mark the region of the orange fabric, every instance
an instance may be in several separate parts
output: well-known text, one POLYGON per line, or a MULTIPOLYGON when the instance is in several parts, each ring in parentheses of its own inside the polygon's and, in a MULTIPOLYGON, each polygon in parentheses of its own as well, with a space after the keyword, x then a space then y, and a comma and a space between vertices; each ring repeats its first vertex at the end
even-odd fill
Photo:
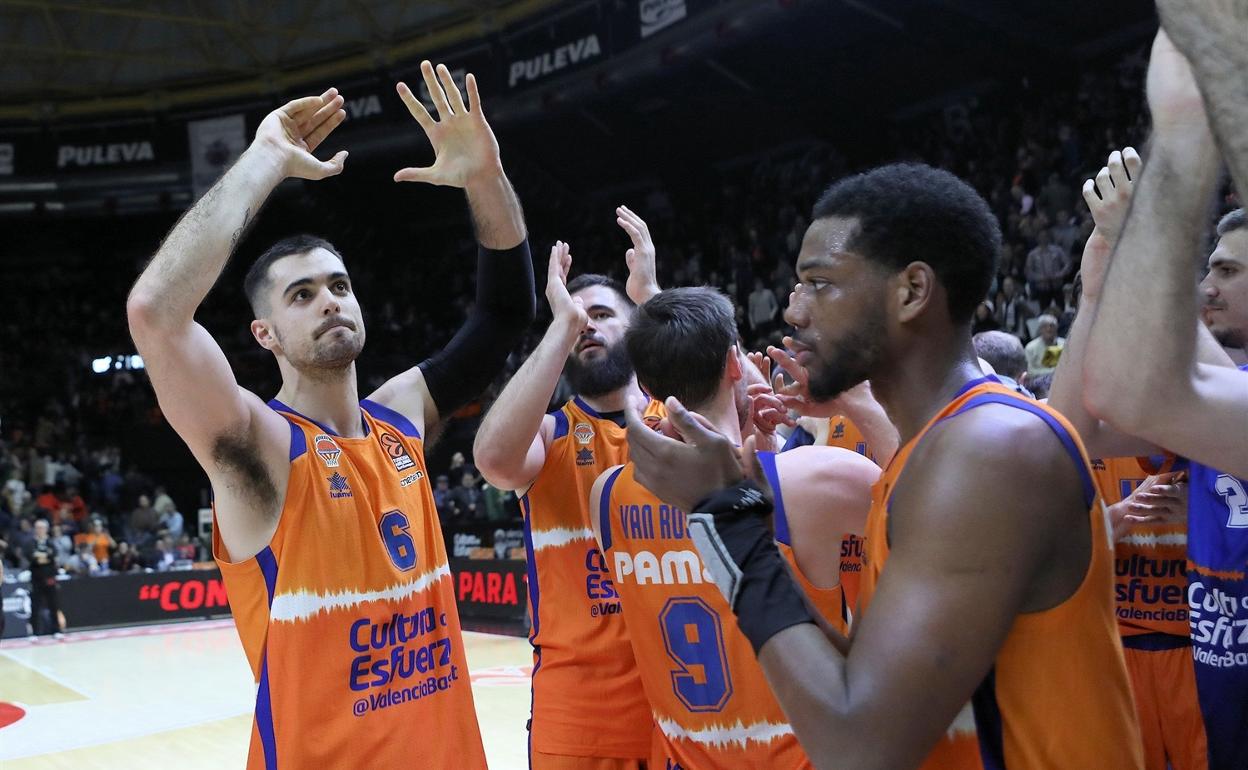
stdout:
POLYGON ((828 623, 834 629, 842 634, 848 635, 848 618, 846 617, 845 594, 841 585, 831 588, 824 588, 817 586, 807 578, 798 565, 793 549, 785 543, 777 542, 777 546, 783 557, 789 562, 790 570, 812 606, 828 623))
POLYGON ((810 766, 767 682, 750 645, 722 594, 709 580, 687 532, 684 512, 665 504, 634 480, 632 464, 613 470, 596 505, 608 563, 612 569, 644 687, 657 727, 650 768, 804 768, 810 766))
POLYGON ((92 550, 97 562, 104 564, 109 560, 109 549, 110 537, 106 534, 84 533, 75 535, 74 539, 75 545, 84 542, 91 544, 92 550))
MULTIPOLYGON (((612 580, 593 535, 588 498, 593 482, 602 471, 627 459, 626 430, 572 400, 556 414, 556 436, 548 448, 544 466, 522 501, 528 554, 531 630, 534 658, 531 744, 533 751, 549 755, 644 759, 649 753, 653 724, 612 580)), ((652 401, 644 414, 662 418, 662 405, 652 401)))
MULTIPOLYGON (((1093 553, 1083 582, 1069 599, 1051 609, 1017 616, 995 660, 992 672, 976 693, 975 726, 985 734, 960 729, 955 739, 944 739, 933 750, 923 766, 929 768, 978 767, 957 756, 977 736, 983 753, 998 742, 1003 755, 998 761, 1006 767, 1039 768, 1139 768, 1141 740, 1114 615, 1112 585, 1112 553, 1105 510, 1098 496, 1088 513, 1093 553)), ((875 486, 867 526, 867 554, 859 602, 866 613, 888 557, 887 526, 889 499, 912 451, 930 428, 977 396, 1000 396, 1043 411, 1060 425, 1079 449, 1081 463, 1091 467, 1075 431, 1059 413, 986 378, 954 399, 898 452, 875 486)))
MULTIPOLYGON (((1119 631, 1124 636, 1148 633, 1163 633, 1187 638, 1190 632, 1187 597, 1186 558, 1187 529, 1185 519, 1135 524, 1115 545, 1115 585, 1119 631)), ((1107 504, 1117 503, 1130 494, 1147 476, 1137 458, 1108 458, 1093 461, 1093 468, 1098 487, 1107 504)))
POLYGON ((233 563, 214 526, 214 554, 223 573, 238 633, 259 686, 247 768, 341 767, 346 762, 373 767, 410 766, 416 751, 421 763, 431 767, 485 768, 485 759, 477 722, 449 567, 425 465, 422 439, 362 411, 368 434, 361 438, 335 437, 305 418, 283 411, 292 428, 292 448, 306 443, 306 451, 292 460, 286 498, 278 526, 270 545, 253 558, 233 563))
POLYGON ((533 750, 530 755, 530 770, 647 770, 645 759, 629 758, 593 757, 550 754, 533 750))
POLYGON ((1206 735, 1198 702, 1191 646, 1165 650, 1150 650, 1124 649, 1125 659, 1133 690, 1142 735, 1146 770, 1208 770, 1206 735))
MULTIPOLYGON (((857 606, 862 568, 862 556, 865 548, 863 538, 847 532, 842 539, 840 550, 840 562, 841 584, 850 617, 857 606)), ((830 418, 826 445, 855 451, 878 463, 874 449, 867 443, 865 437, 852 421, 842 415, 830 418)))

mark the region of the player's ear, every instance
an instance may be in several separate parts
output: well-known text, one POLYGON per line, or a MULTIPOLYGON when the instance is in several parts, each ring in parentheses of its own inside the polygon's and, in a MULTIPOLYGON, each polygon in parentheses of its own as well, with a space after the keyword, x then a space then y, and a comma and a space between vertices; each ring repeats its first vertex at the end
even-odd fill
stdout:
POLYGON ((903 323, 911 321, 918 317, 931 303, 937 287, 934 271, 928 263, 915 261, 909 264, 891 279, 898 310, 898 320, 903 323))
POLYGON ((276 352, 280 351, 280 346, 271 324, 268 320, 256 319, 251 322, 250 329, 254 337, 260 346, 268 350, 276 352))
POLYGON ((734 342, 727 351, 725 370, 730 382, 734 383, 743 378, 742 357, 741 348, 734 342))

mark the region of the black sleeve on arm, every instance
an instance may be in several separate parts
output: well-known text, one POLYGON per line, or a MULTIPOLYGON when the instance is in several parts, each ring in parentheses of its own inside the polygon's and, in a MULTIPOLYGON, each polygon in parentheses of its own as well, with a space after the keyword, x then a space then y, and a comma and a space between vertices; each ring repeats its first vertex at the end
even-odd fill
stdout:
POLYGON ((478 246, 477 292, 475 304, 461 328, 443 349, 420 364, 429 391, 440 415, 447 416, 483 392, 502 370, 509 355, 523 337, 536 315, 534 272, 527 239, 517 246, 506 250, 493 250, 478 246))

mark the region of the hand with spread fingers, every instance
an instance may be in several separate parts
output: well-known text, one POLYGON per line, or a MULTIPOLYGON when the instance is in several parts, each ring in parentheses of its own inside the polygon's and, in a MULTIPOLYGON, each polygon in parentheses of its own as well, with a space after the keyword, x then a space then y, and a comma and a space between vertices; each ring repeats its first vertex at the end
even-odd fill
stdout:
POLYGON ((656 251, 647 224, 642 218, 625 206, 621 205, 616 209, 617 223, 629 236, 633 246, 626 251, 625 258, 629 273, 625 286, 627 295, 635 304, 640 305, 662 290, 657 280, 656 251))
POLYGON ((269 113, 259 125, 253 145, 277 154, 283 177, 318 180, 341 173, 348 153, 344 149, 326 161, 317 160, 313 153, 335 128, 345 120, 346 112, 342 108, 344 101, 336 88, 330 88, 321 95, 296 99, 269 113))
POLYGON ((436 121, 408 86, 402 82, 398 83, 397 90, 405 105, 427 135, 435 153, 433 166, 403 168, 394 175, 395 181, 411 181, 451 187, 464 188, 485 177, 502 174, 498 142, 484 116, 475 76, 471 73, 466 76, 467 103, 445 64, 439 64, 436 68, 428 61, 423 61, 420 68, 438 116, 436 121))
POLYGON ((636 480, 664 501, 691 513, 696 504, 719 490, 741 481, 745 476, 739 451, 728 438, 714 429, 702 416, 687 410, 675 397, 666 399, 669 429, 679 435, 680 439, 672 438, 647 426, 633 405, 626 409, 627 429, 630 457, 635 466, 636 480))
POLYGON ((746 392, 750 400, 751 416, 750 421, 753 427, 753 434, 757 440, 759 449, 766 451, 779 451, 781 447, 776 431, 780 423, 792 427, 797 424, 789 415, 787 410, 775 394, 771 380, 771 359, 761 352, 751 352, 746 356, 755 371, 758 381, 748 382, 746 392))
POLYGON ((1137 151, 1130 146, 1120 152, 1115 150, 1095 178, 1086 180, 1081 192, 1091 212, 1095 227, 1086 244, 1080 271, 1083 297, 1093 299, 1098 298, 1108 268, 1109 258, 1121 232, 1130 204, 1134 182, 1139 179, 1143 163, 1137 151))
POLYGON ((809 374, 790 351, 793 343, 792 337, 786 336, 783 340, 784 348, 769 346, 766 351, 774 363, 781 371, 776 371, 772 379, 772 386, 775 396, 786 410, 792 409, 804 416, 824 418, 835 416, 838 412, 833 402, 820 402, 813 399, 809 391, 809 374), (792 383, 785 382, 782 372, 788 374, 792 383))

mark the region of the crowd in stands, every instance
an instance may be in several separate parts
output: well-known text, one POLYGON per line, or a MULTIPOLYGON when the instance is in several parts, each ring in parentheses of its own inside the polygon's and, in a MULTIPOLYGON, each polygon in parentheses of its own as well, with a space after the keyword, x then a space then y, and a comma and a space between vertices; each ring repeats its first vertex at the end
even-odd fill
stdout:
MULTIPOLYGON (((614 225, 613 205, 624 202, 647 219, 655 241, 662 286, 707 284, 720 287, 736 301, 741 336, 753 350, 780 343, 785 327, 782 317, 795 281, 794 265, 813 202, 831 180, 887 159, 914 159, 946 168, 976 186, 1000 219, 1005 244, 999 273, 975 315, 974 332, 1007 331, 1025 345, 1028 388, 1042 398, 1074 316, 1080 253, 1093 225, 1079 189, 1112 150, 1144 139, 1145 113, 1142 102, 1145 59, 1140 51, 1103 68, 1087 67, 1076 80, 1042 88, 1023 81, 990 94, 967 97, 936 112, 888 127, 888 157, 859 157, 850 149, 806 141, 720 167, 718 185, 682 185, 679 175, 648 180, 640 199, 600 203, 601 196, 580 196, 528 178, 522 165, 512 173, 528 215, 534 257, 541 273, 546 247, 557 238, 572 243, 574 272, 603 272, 623 277, 628 238, 614 225)), ((171 222, 150 223, 151 242, 127 244, 116 269, 91 271, 88 256, 33 272, 9 267, 6 281, 22 273, 28 290, 15 293, 0 329, 0 423, 0 553, 7 569, 25 569, 36 519, 47 519, 61 569, 76 575, 155 569, 209 556, 184 513, 193 501, 175 500, 122 456, 113 438, 137 424, 158 424, 161 416, 143 372, 125 370, 91 374, 92 357, 132 350, 121 309, 139 264, 171 222)), ((466 259, 390 259, 382 269, 353 275, 366 312, 368 344, 360 364, 361 394, 428 355, 450 337, 473 300, 466 259), (421 302, 406 302, 395 286, 426 292, 421 302)), ((429 452, 430 474, 442 523, 518 521, 517 498, 483 484, 468 456, 479 415, 541 336, 540 318, 506 372, 480 402, 461 410, 429 452)), ((249 336, 245 320, 251 318, 240 289, 242 268, 234 264, 205 306, 199 320, 218 337, 244 385, 266 396, 276 392, 277 370, 249 336)), ((324 190, 306 185, 296 202, 310 230, 316 221, 339 233, 349 270, 355 257, 394 249, 380 234, 367 228, 324 190)), ((426 239, 421 251, 471 254, 471 234, 464 223, 459 231, 443 228, 426 239)), ((244 245, 258 253, 263 239, 288 234, 270 215, 244 245)), ((553 402, 570 395, 562 385, 553 402)))

